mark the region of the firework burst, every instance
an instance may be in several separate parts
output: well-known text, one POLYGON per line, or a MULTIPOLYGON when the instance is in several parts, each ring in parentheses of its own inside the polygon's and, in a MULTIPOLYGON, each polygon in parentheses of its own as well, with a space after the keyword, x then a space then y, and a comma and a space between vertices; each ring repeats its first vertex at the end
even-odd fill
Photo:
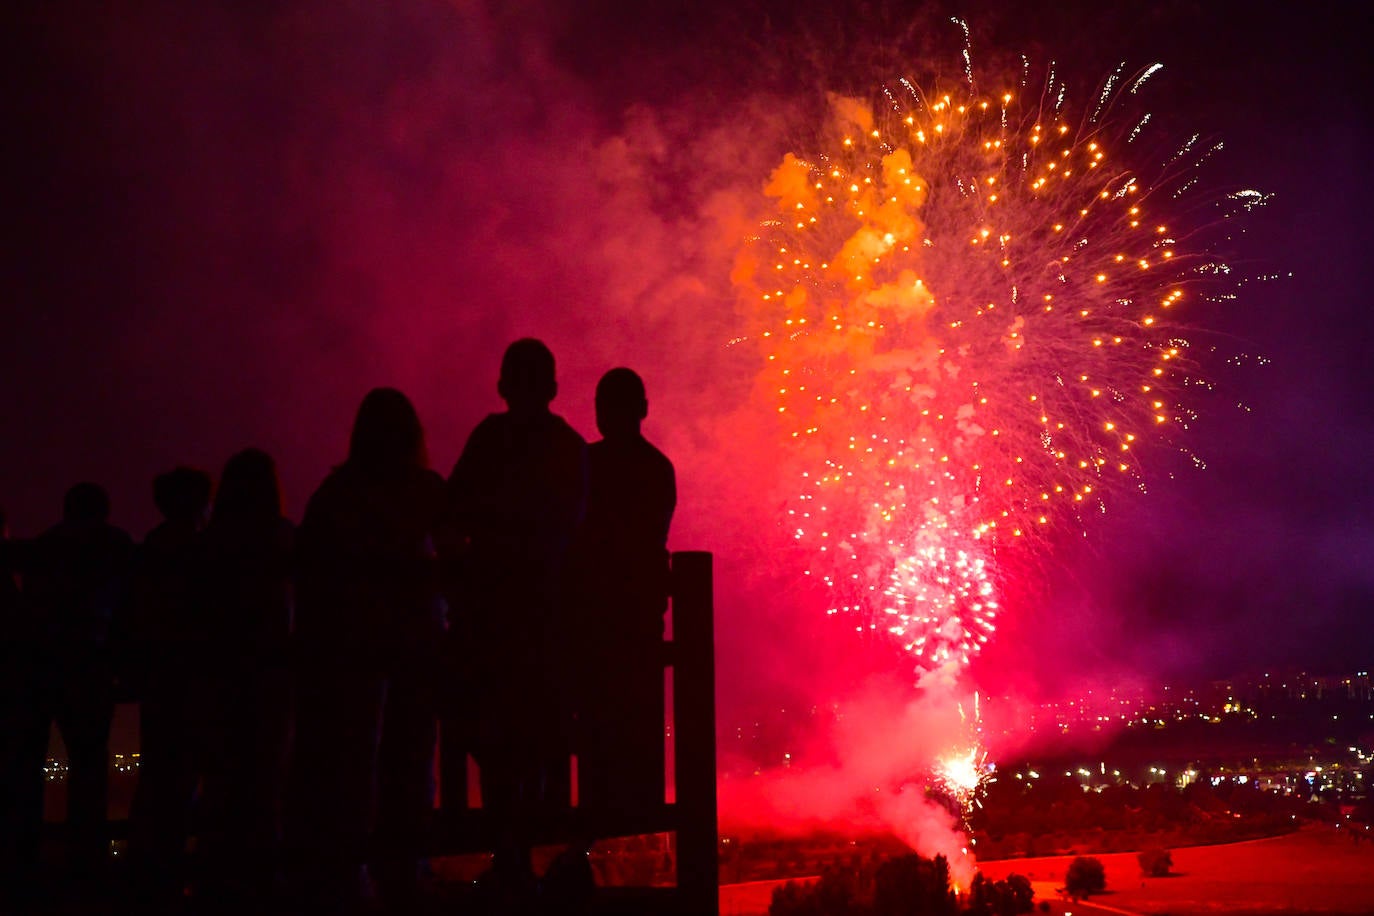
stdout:
MULTIPOLYGON (((1108 79, 1088 112, 1072 118, 1052 69, 1041 88, 1028 91, 1028 71, 1011 90, 976 92, 972 78, 928 92, 905 78, 885 87, 871 100, 831 97, 832 122, 811 149, 785 156, 764 187, 773 211, 740 259, 735 276, 767 365, 759 384, 776 411, 787 445, 784 472, 795 485, 786 505, 786 527, 807 558, 807 572, 831 590, 831 613, 858 613, 860 628, 888 631, 924 667, 966 663, 990 637, 999 605, 1000 579, 1013 544, 1031 555, 1067 523, 1077 529, 1122 484, 1144 488, 1141 454, 1187 423, 1190 359, 1174 314, 1192 298, 1214 296, 1230 269, 1207 251, 1202 230, 1230 214, 1223 207, 1202 221, 1178 209, 1201 164, 1216 148, 1192 138, 1168 156, 1145 149, 1149 113, 1135 110, 1139 91, 1158 65, 1123 79, 1121 68, 1108 79)), ((1229 199, 1242 208, 1256 201, 1246 191, 1229 199)))
POLYGON ((957 706, 965 734, 960 749, 949 751, 936 757, 932 772, 933 781, 958 807, 967 829, 967 819, 978 800, 978 794, 992 775, 994 768, 988 761, 988 753, 981 740, 981 700, 976 692, 972 697, 973 711, 972 721, 966 714, 962 703, 957 706))
POLYGON ((938 758, 936 762, 935 773, 938 783, 958 803, 965 814, 971 808, 975 794, 982 786, 987 776, 986 761, 986 752, 978 747, 973 747, 961 752, 951 753, 938 758))

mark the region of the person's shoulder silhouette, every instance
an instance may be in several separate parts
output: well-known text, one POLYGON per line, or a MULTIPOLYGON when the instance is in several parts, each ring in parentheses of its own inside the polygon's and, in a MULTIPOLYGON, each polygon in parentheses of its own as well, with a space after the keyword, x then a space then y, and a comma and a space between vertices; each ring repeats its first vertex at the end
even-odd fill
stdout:
POLYGON ((154 502, 164 520, 148 533, 144 541, 145 547, 157 550, 172 549, 190 541, 203 525, 213 489, 213 482, 208 474, 198 469, 182 466, 158 475, 153 480, 154 502))
POLYGON ((291 726, 290 673, 287 666, 292 607, 291 572, 294 526, 283 516, 281 489, 273 458, 261 449, 249 448, 237 452, 225 463, 208 523, 200 537, 196 580, 198 613, 208 637, 196 671, 197 703, 180 711, 189 712, 190 736, 200 753, 197 852, 198 889, 209 899, 248 899, 272 884, 271 866, 278 847, 278 819, 291 726))
POLYGON ((56 724, 68 752, 67 857, 73 876, 99 875, 110 850, 104 828, 108 806, 109 751, 108 742, 113 706, 113 672, 110 662, 110 632, 114 619, 126 602, 134 543, 127 533, 109 523, 110 503, 107 492, 95 483, 80 483, 69 489, 64 499, 62 521, 35 539, 22 590, 38 617, 38 684, 32 727, 21 741, 27 763, 20 778, 25 785, 27 826, 22 828, 27 858, 35 850, 42 809, 42 762, 50 724, 56 724))
POLYGON ((0 639, 5 640, 5 647, 0 652, 0 657, 7 658, 28 648, 29 626, 30 621, 24 611, 19 589, 17 576, 22 566, 22 545, 10 539, 7 513, 0 507, 0 639))
POLYGON ((430 782, 435 753, 434 673, 438 646, 444 635, 444 607, 439 595, 435 540, 443 506, 444 481, 429 468, 423 427, 411 400, 394 388, 375 388, 363 398, 354 420, 347 457, 313 493, 297 533, 298 576, 295 627, 295 732, 287 795, 287 836, 306 910, 330 912, 360 908, 358 873, 370 849, 376 855, 378 889, 383 900, 404 898, 418 875, 418 840, 433 806, 430 782))
POLYGON ((270 553, 279 560, 289 553, 294 526, 283 514, 281 488, 274 459, 267 453, 257 448, 246 448, 236 453, 226 462, 206 530, 207 544, 218 550, 235 549, 270 553))
POLYGON ((0 606, 5 613, 5 622, 8 623, 10 613, 17 607, 18 591, 16 576, 17 558, 14 554, 14 546, 9 537, 8 517, 4 509, 0 507, 0 606))
POLYGON ((380 609, 399 600, 423 600, 421 595, 408 596, 411 591, 428 589, 434 548, 433 537, 443 508, 444 482, 429 466, 424 431, 415 408, 407 396, 395 388, 375 388, 364 397, 356 415, 346 460, 329 474, 310 499, 296 536, 301 590, 297 623, 302 630, 330 630, 364 623, 380 624, 380 609))
POLYGON ((193 608, 195 559, 213 485, 209 475, 197 469, 183 466, 156 475, 152 487, 154 503, 164 519, 145 535, 143 542, 135 549, 131 576, 131 599, 117 610, 112 639, 122 687, 134 696, 147 700, 146 691, 163 689, 172 670, 192 663, 191 645, 201 646, 199 616, 193 608))
POLYGON ((224 468, 208 524, 202 536, 201 585, 208 622, 228 649, 244 653, 275 656, 283 652, 290 624, 289 578, 294 544, 294 525, 282 515, 282 496, 275 463, 269 453, 250 447, 231 456, 224 468))
POLYGON ((22 678, 19 674, 20 668, 28 664, 27 656, 32 655, 34 633, 32 616, 26 612, 26 604, 20 593, 18 576, 24 564, 22 557, 24 545, 10 539, 7 514, 0 507, 0 683, 4 689, 4 695, 0 697, 0 713, 7 741, 15 721, 14 717, 19 711, 22 678))
POLYGON ((502 567, 521 566, 534 573, 560 560, 582 515, 585 497, 585 439, 549 407, 557 393, 554 354, 540 341, 529 337, 512 343, 504 353, 497 388, 508 410, 488 416, 474 429, 448 481, 453 521, 479 561, 502 567))
POLYGON ((594 550, 604 553, 610 562, 660 554, 664 551, 676 502, 675 470, 670 460, 641 434, 641 425, 649 409, 643 380, 629 368, 615 368, 604 374, 596 389, 596 421, 603 438, 589 446, 589 491, 587 529, 594 550))
POLYGON ((134 581, 134 610, 133 639, 156 646, 155 652, 168 652, 167 641, 185 638, 191 615, 188 606, 193 557, 209 505, 213 484, 209 475, 201 470, 182 466, 156 475, 152 486, 154 502, 163 520, 147 534, 136 552, 137 563, 134 581))
POLYGON ((110 505, 108 493, 98 484, 83 481, 70 488, 64 496, 62 520, 39 536, 33 544, 31 569, 24 581, 24 589, 43 615, 46 631, 59 643, 104 644, 113 616, 126 596, 134 542, 126 532, 109 523, 110 505))
MULTIPOLYGON (((561 613, 563 566, 585 506, 585 439, 549 408, 557 392, 554 355, 543 342, 526 337, 511 344, 504 354, 496 387, 508 410, 486 417, 471 434, 449 479, 448 528, 463 561, 455 597, 476 699, 474 750, 480 768, 483 803, 506 828, 521 833, 517 808, 568 804, 568 753, 561 730, 556 673, 562 666, 554 647, 554 626, 561 613)), ((496 868, 528 872, 529 836, 522 836, 510 849, 497 853, 496 868)))
POLYGON ((331 472, 310 499, 302 525, 302 538, 312 538, 317 529, 328 528, 349 539, 335 546, 364 551, 376 547, 396 544, 396 528, 412 527, 428 531, 433 517, 438 513, 442 495, 443 479, 430 469, 423 430, 417 412, 407 396, 395 388, 375 388, 364 397, 356 414, 346 460, 331 472))
POLYGON ((589 447, 589 496, 586 522, 579 537, 576 579, 580 607, 572 639, 581 662, 577 680, 583 741, 579 751, 579 796, 590 810, 644 811, 664 802, 664 697, 662 655, 663 615, 667 609, 669 564, 666 543, 676 500, 675 472, 669 459, 643 436, 641 427, 649 408, 642 379, 628 368, 615 368, 605 374, 596 388, 596 421, 603 438, 589 447))

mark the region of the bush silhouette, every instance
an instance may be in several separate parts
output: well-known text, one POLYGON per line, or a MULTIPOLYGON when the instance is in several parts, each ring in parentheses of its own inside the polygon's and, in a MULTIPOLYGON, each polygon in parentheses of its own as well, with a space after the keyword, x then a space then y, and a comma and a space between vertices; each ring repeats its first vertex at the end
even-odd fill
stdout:
POLYGON ((1073 897, 1087 897, 1094 893, 1101 893, 1106 889, 1105 870, 1101 861, 1095 857, 1085 856, 1078 856, 1069 865, 1065 879, 1065 888, 1073 897))
POLYGON ((1152 848, 1139 853, 1137 858, 1142 874, 1149 877, 1163 877, 1168 875, 1172 867, 1172 859, 1170 850, 1162 848, 1152 848))

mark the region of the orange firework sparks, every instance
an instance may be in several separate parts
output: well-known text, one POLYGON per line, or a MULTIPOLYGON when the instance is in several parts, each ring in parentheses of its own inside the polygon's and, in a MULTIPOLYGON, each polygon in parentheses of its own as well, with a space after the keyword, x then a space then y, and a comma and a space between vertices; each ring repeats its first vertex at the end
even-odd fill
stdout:
POLYGON ((785 527, 808 557, 806 572, 831 589, 831 613, 858 612, 860 628, 888 630, 924 667, 965 664, 995 629, 1003 550, 1016 543, 1045 543, 1057 519, 1081 528, 1087 511, 1104 511, 1104 497, 1125 482, 1144 489, 1141 452, 1189 423, 1190 347, 1173 316, 1191 297, 1215 297, 1231 269, 1206 250, 1203 231, 1264 199, 1250 190, 1211 202, 1211 217, 1177 219, 1178 199, 1192 193, 1197 167, 1219 147, 1191 138, 1170 157, 1156 158, 1142 148, 1149 113, 1129 113, 1157 64, 1123 81, 1120 69, 1107 80, 1091 111, 1071 118, 1052 70, 1042 88, 977 92, 967 83, 930 93, 903 78, 871 101, 831 97, 832 122, 812 149, 786 155, 765 184, 772 211, 735 270, 767 366, 760 379, 787 444, 784 472, 796 483, 785 509, 785 527))

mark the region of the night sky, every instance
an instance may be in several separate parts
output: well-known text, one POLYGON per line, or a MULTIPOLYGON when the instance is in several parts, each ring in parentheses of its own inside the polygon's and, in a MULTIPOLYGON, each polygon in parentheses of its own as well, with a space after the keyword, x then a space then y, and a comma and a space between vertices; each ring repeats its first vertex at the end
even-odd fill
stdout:
POLYGON ((1049 562, 1042 599, 1011 614, 974 675, 991 689, 1015 679, 1031 695, 1119 676, 1223 675, 1277 664, 1332 669, 1374 661, 1374 491, 1366 469, 1374 444, 1369 347, 1369 31, 1361 15, 1297 4, 1166 2, 1126 15, 1113 4, 777 4, 466 3, 230 3, 38 4, 6 15, 8 217, 0 366, 0 499, 18 536, 55 522, 64 487, 83 478, 106 483, 118 522, 140 537, 153 523, 151 476, 180 462, 217 470, 234 450, 256 444, 277 456, 292 516, 344 449, 352 411, 370 386, 394 384, 412 395, 428 428, 434 465, 446 474, 474 423, 499 406, 493 383, 504 344, 527 333, 546 339, 559 358, 561 394, 554 407, 592 438, 592 385, 605 368, 627 363, 646 377, 652 407, 646 432, 678 461, 680 506, 671 546, 716 551, 722 705, 805 691, 845 666, 825 657, 826 620, 801 619, 759 567, 775 515, 747 478, 768 456, 720 419, 742 407, 752 370, 726 343, 736 333, 727 268, 746 224, 737 188, 757 189, 797 132, 783 114, 890 67, 957 69, 960 41, 948 13, 968 16, 976 60, 1057 57, 1082 99, 1118 61, 1165 63, 1152 103, 1181 138, 1194 130, 1226 142, 1209 180, 1274 193, 1234 250, 1248 271, 1284 279, 1248 286, 1238 302, 1195 310, 1206 373, 1217 382, 1187 440, 1208 468, 1162 464, 1148 496, 1124 502, 1049 562))

